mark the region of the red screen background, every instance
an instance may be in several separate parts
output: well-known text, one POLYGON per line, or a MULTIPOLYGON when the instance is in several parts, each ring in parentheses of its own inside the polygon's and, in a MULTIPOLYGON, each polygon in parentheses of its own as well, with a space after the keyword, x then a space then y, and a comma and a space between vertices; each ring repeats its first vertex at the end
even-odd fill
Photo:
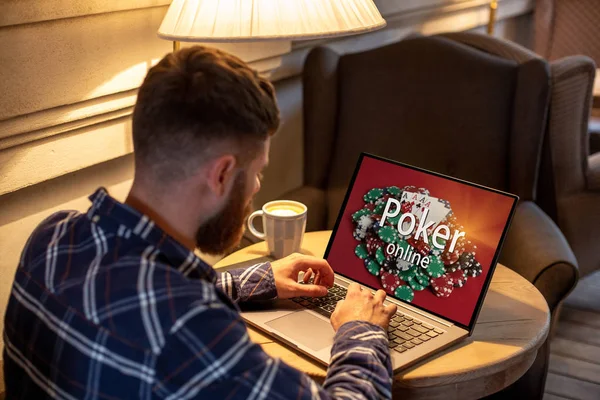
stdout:
POLYGON ((354 254, 355 247, 360 243, 352 235, 354 228, 351 215, 365 206, 363 195, 373 188, 384 188, 388 186, 397 186, 401 188, 408 185, 427 188, 432 197, 448 200, 457 219, 465 228, 466 238, 477 245, 476 258, 482 265, 483 273, 477 278, 469 278, 465 286, 455 289, 448 298, 437 297, 428 289, 417 291, 411 304, 416 305, 452 321, 468 326, 477 304, 478 299, 490 270, 491 264, 508 218, 514 201, 511 197, 394 164, 365 156, 354 183, 334 240, 331 246, 327 259, 334 271, 374 288, 381 288, 379 278, 370 274, 365 267, 363 261, 354 254))

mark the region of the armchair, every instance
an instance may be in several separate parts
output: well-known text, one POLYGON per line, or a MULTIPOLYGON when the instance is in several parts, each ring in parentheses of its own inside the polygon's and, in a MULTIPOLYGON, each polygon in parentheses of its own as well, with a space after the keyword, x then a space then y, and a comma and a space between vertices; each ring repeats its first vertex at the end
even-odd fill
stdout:
POLYGON ((555 220, 567 239, 577 258, 582 277, 600 269, 600 254, 598 250, 600 242, 600 153, 590 154, 588 130, 588 123, 595 70, 593 60, 583 56, 571 56, 552 63, 552 87, 546 139, 543 150, 538 191, 538 203, 543 210, 555 220))
MULTIPOLYGON (((415 37, 383 47, 355 54, 340 55, 324 47, 313 48, 306 61, 304 71, 304 127, 305 131, 304 162, 304 185, 285 196, 306 203, 309 207, 308 229, 332 229, 359 153, 364 151, 518 194, 521 200, 500 261, 533 282, 542 291, 552 311, 573 287, 577 279, 576 261, 566 241, 554 223, 535 205, 535 191, 550 90, 550 69, 546 62, 523 48, 493 39, 497 52, 479 50, 476 46, 460 43, 460 36, 444 35, 429 37, 415 37)), ((547 342, 540 351, 532 369, 520 380, 527 391, 541 397, 548 363, 547 342)))
MULTIPOLYGON (((592 59, 596 66, 600 66, 600 26, 597 22, 600 18, 600 8, 597 0, 560 1, 556 0, 536 0, 535 16, 534 21, 535 51, 552 62, 553 90, 551 107, 562 113, 558 107, 562 107, 572 100, 576 103, 570 106, 577 113, 566 119, 572 124, 567 128, 574 138, 589 141, 589 149, 585 143, 577 143, 578 149, 568 149, 575 152, 566 154, 574 155, 584 151, 583 157, 600 152, 600 95, 596 92, 596 100, 593 105, 592 117, 588 116, 589 107, 587 91, 593 83, 594 77, 592 59), (587 126, 584 137, 579 123, 587 126), (568 57, 581 54, 591 58, 568 57)), ((577 222, 571 222, 572 216, 562 216, 557 215, 555 219, 567 237, 580 263, 580 269, 583 277, 594 270, 600 269, 600 255, 593 256, 589 254, 592 250, 590 243, 578 235, 573 236, 564 229, 572 229, 571 225, 577 225, 577 222)), ((557 130, 556 125, 551 114, 549 130, 557 130)), ((558 145, 555 133, 548 139, 558 145)), ((591 159, 586 163, 590 165, 598 162, 591 159)), ((597 238, 600 233, 600 226, 595 232, 597 238)), ((587 206, 585 212, 594 212, 587 206)), ((554 171, 562 167, 556 164, 554 171)), ((584 166, 584 175, 589 170, 584 166)), ((598 218, 593 222, 598 227, 598 218)), ((556 198, 563 197, 558 192, 556 198)), ((561 131, 564 137, 567 131, 561 131)), ((565 120, 557 123, 565 124, 565 120)), ((596 189, 587 188, 587 191, 596 189)))

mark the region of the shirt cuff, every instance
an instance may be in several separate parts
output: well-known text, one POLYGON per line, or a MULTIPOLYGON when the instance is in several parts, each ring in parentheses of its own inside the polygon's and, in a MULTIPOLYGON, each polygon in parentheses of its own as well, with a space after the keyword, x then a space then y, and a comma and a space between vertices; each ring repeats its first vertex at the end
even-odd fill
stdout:
POLYGON ((267 262, 253 265, 245 268, 235 269, 222 273, 218 280, 225 292, 235 301, 242 302, 254 300, 267 300, 277 298, 277 290, 271 264, 267 262))
POLYGON ((332 354, 341 350, 343 351, 351 347, 355 346, 357 341, 366 345, 367 344, 374 346, 381 350, 388 352, 388 344, 389 342, 387 333, 381 326, 365 321, 349 321, 340 326, 334 337, 334 344, 332 348, 332 354))

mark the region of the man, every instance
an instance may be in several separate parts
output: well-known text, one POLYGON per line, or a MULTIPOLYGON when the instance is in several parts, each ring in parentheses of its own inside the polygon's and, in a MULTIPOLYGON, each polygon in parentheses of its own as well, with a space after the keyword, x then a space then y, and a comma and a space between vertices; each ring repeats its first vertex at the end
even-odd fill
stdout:
POLYGON ((199 398, 208 399, 391 398, 391 369, 386 332, 389 319, 397 307, 383 304, 385 292, 371 293, 351 284, 346 299, 339 302, 330 320, 336 332, 330 368, 323 388, 316 385, 309 377, 266 354, 250 340, 236 303, 257 299, 324 296, 333 282, 333 272, 326 261, 299 255, 245 269, 218 274, 193 253, 196 248, 217 255, 238 244, 253 195, 259 190, 261 170, 267 165, 270 137, 278 128, 279 116, 273 87, 235 56, 196 46, 168 55, 150 70, 139 92, 133 116, 135 175, 131 191, 124 205, 112 198, 101 188, 91 196, 92 206, 85 215, 72 210, 51 215, 32 233, 20 259, 5 319, 4 369, 8 399, 139 399, 157 398, 178 399, 199 398), (304 284, 298 283, 299 271, 306 271, 304 284))

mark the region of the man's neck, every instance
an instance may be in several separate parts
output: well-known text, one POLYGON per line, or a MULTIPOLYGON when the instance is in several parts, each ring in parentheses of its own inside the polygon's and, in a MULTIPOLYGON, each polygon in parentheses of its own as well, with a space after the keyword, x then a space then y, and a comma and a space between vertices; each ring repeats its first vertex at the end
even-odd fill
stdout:
POLYGON ((182 208, 165 198, 150 196, 134 184, 125 201, 125 204, 148 216, 152 221, 168 234, 191 251, 195 250, 195 242, 194 233, 190 225, 190 219, 183 215, 182 208))

